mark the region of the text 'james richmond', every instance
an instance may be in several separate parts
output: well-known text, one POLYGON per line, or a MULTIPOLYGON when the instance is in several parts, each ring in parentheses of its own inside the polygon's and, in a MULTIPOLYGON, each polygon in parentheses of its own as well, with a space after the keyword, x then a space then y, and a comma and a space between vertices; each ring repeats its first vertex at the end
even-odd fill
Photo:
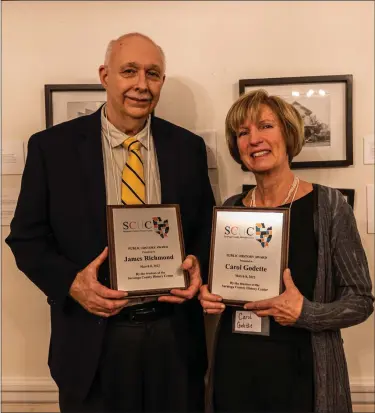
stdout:
POLYGON ((157 255, 138 257, 129 257, 125 256, 124 261, 125 262, 145 261, 156 260, 170 260, 174 258, 174 254, 167 256, 155 256, 157 255))

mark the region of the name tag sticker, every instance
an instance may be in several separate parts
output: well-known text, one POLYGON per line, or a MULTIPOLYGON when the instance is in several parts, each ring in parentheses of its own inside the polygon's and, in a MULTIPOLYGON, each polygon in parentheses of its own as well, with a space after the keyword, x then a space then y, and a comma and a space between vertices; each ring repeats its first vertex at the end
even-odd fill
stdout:
POLYGON ((240 311, 238 310, 233 312, 233 321, 232 330, 234 333, 251 334, 265 335, 269 335, 269 317, 259 317, 251 311, 240 311))

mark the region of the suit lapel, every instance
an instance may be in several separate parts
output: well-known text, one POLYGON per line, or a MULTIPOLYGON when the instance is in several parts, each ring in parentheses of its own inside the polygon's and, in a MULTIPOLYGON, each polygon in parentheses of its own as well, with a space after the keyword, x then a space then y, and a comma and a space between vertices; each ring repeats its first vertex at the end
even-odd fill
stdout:
POLYGON ((161 203, 164 204, 177 203, 178 199, 178 183, 177 179, 179 167, 177 162, 178 158, 178 148, 172 136, 169 134, 167 129, 159 119, 154 117, 151 124, 152 134, 155 146, 158 162, 161 186, 161 203))
POLYGON ((106 233, 106 194, 103 157, 101 137, 101 109, 100 109, 92 115, 86 116, 82 120, 82 127, 78 144, 78 152, 81 161, 85 192, 85 197, 87 200, 87 213, 91 216, 95 231, 101 244, 106 245, 107 238, 106 233))

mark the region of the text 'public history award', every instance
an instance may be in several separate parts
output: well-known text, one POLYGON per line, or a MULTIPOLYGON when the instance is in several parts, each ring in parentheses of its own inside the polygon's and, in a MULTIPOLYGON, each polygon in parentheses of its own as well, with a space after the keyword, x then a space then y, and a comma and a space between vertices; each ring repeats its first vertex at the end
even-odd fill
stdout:
POLYGON ((108 206, 107 210, 111 288, 120 290, 127 291, 130 298, 166 295, 173 288, 183 289, 187 287, 188 280, 186 272, 180 268, 184 258, 184 250, 179 207, 178 205, 153 205, 135 206, 108 206))
POLYGON ((210 261, 209 288, 212 293, 220 295, 227 304, 241 305, 247 302, 270 298, 280 294, 282 287, 282 273, 287 266, 289 238, 289 208, 244 208, 240 207, 224 208, 215 207, 214 211, 210 261))

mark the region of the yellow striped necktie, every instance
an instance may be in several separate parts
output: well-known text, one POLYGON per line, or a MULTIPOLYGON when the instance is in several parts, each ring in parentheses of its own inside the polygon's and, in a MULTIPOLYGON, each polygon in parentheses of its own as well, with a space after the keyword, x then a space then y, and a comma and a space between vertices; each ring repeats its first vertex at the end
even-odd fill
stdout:
POLYGON ((127 161, 124 167, 122 175, 122 195, 121 199, 123 205, 145 204, 145 189, 144 170, 141 152, 142 143, 135 138, 128 138, 123 142, 123 146, 128 150, 128 154, 127 161))

